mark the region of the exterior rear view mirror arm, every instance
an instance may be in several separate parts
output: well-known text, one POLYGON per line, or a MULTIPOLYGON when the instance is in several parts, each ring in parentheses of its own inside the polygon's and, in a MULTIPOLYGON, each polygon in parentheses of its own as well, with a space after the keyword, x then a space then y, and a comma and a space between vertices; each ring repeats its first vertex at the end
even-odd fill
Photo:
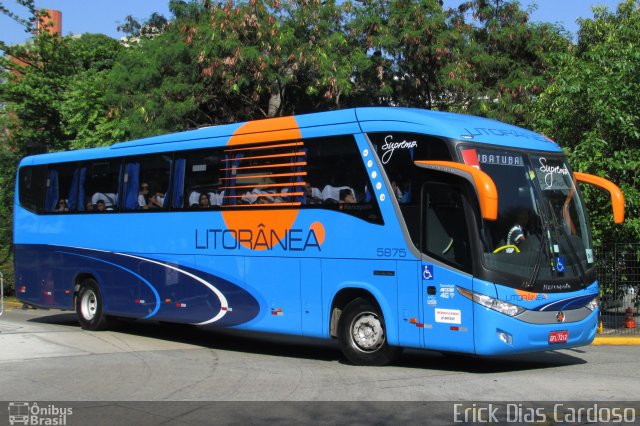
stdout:
POLYGON ((619 187, 610 181, 606 179, 594 175, 578 172, 574 172, 574 176, 577 182, 585 183, 594 186, 596 186, 609 192, 610 193, 613 213, 614 223, 619 224, 623 223, 625 211, 623 194, 619 187))

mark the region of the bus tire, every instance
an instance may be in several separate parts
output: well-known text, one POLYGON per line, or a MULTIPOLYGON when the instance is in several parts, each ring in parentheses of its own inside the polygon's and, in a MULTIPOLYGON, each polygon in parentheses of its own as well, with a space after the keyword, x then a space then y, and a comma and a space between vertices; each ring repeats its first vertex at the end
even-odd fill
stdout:
POLYGON ((104 314, 103 305, 103 301, 99 287, 96 281, 88 277, 82 282, 76 298, 76 310, 78 317, 78 321, 83 329, 95 331, 107 329, 109 325, 109 318, 104 314))
POLYGON ((403 348, 391 346, 387 343, 385 322, 383 316, 378 308, 368 300, 364 298, 357 298, 350 302, 344 309, 339 322, 338 339, 341 350, 347 359, 355 365, 380 366, 388 364, 397 359, 403 348))

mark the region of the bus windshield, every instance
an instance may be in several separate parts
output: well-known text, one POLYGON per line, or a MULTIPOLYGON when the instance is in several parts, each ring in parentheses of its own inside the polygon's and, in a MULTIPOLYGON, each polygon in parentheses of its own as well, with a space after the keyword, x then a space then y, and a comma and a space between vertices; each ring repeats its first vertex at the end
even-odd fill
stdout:
POLYGON ((576 288, 576 284, 585 285, 587 272, 592 270, 594 263, 592 248, 585 211, 568 166, 561 155, 547 153, 543 154, 528 154, 524 152, 470 148, 463 148, 461 152, 465 163, 476 166, 489 175, 495 183, 499 194, 499 208, 497 221, 483 221, 480 233, 483 245, 483 263, 491 270, 515 275, 521 283, 520 288, 541 291, 561 291, 576 288))

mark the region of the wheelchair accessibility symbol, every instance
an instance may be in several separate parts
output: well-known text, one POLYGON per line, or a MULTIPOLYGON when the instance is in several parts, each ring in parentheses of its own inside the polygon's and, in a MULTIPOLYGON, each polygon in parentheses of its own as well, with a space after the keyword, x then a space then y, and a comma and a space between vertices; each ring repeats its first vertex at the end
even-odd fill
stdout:
POLYGON ((424 265, 424 267, 422 275, 424 280, 433 280, 433 265, 424 265))
POLYGON ((556 259, 556 267, 558 272, 560 273, 564 273, 566 269, 565 266, 565 258, 562 256, 557 256, 556 259))

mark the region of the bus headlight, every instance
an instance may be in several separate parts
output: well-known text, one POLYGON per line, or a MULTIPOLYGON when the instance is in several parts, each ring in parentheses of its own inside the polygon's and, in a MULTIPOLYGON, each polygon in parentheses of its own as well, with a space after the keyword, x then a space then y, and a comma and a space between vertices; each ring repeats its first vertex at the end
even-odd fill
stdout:
POLYGON ((599 303, 599 297, 597 296, 593 298, 586 306, 589 310, 593 311, 598 307, 599 303))
POLYGON ((456 287, 460 294, 477 303, 485 307, 509 316, 516 316, 524 312, 526 310, 519 306, 503 301, 484 295, 467 290, 460 287, 456 287))

